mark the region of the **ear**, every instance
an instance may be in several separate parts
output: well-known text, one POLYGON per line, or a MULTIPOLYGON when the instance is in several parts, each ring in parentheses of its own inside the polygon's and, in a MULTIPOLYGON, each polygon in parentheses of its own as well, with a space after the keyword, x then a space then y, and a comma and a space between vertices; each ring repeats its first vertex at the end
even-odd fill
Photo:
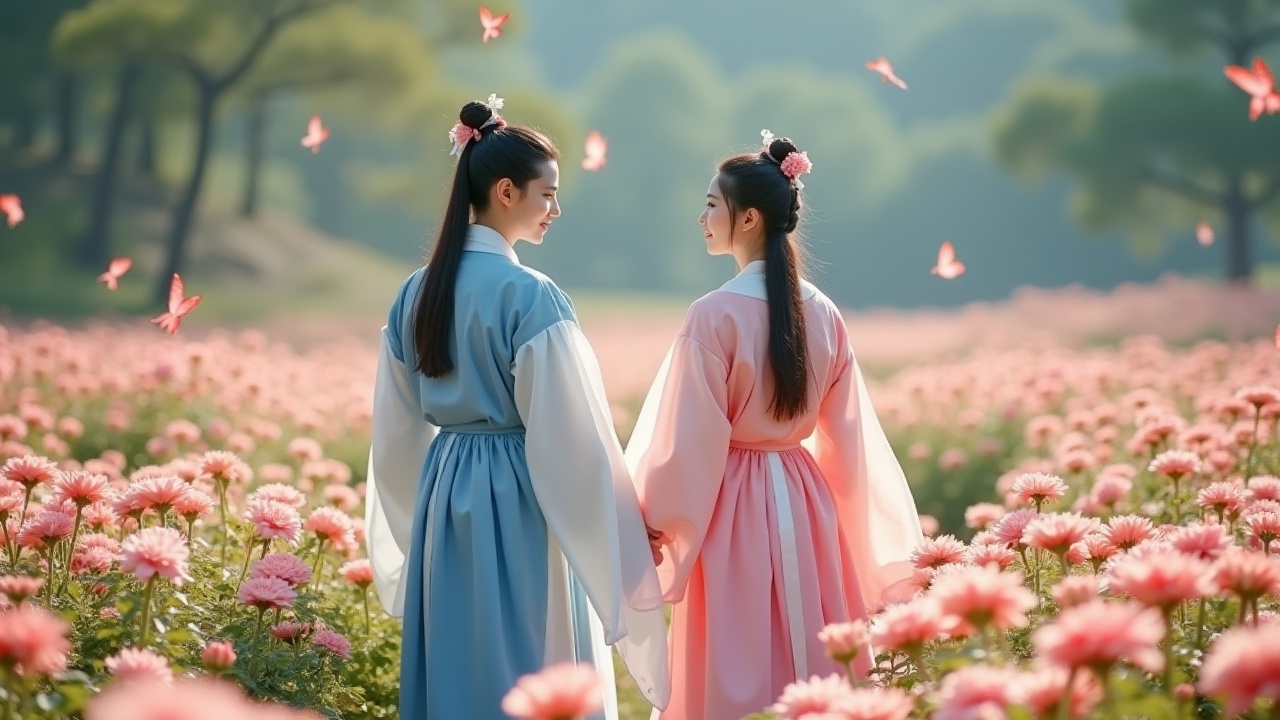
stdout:
POLYGON ((501 178, 495 185, 493 191, 496 200, 505 207, 511 207, 517 200, 517 189, 512 181, 508 178, 501 178))
POLYGON ((761 221, 761 213, 755 208, 748 208, 740 215, 740 229, 745 232, 750 232, 759 226, 761 221))

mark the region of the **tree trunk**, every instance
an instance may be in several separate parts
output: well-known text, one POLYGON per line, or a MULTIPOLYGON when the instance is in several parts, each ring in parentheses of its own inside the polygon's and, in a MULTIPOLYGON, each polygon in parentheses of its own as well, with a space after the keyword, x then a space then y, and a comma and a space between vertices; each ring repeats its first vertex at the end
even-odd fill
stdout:
POLYGON ((256 94, 250 99, 246 121, 246 131, 245 182, 241 208, 241 215, 247 219, 255 216, 259 205, 260 179, 265 152, 265 140, 267 120, 266 95, 256 94))
POLYGON ((19 150, 29 150, 34 146, 37 133, 37 127, 38 123, 36 115, 32 108, 28 107, 21 110, 15 124, 14 141, 14 147, 19 150))
POLYGON ((147 178, 152 179, 156 178, 156 158, 157 130, 154 112, 144 112, 137 123, 138 130, 138 142, 136 162, 136 169, 147 178))
POLYGON ((197 120, 197 134, 194 163, 178 205, 175 209, 167 244, 167 257, 163 272, 158 279, 155 296, 156 300, 162 303, 166 302, 172 275, 183 272, 185 265, 187 246, 195 215, 197 202, 206 171, 211 148, 215 106, 220 93, 210 86, 202 84, 199 88, 197 120))
POLYGON ((1250 228, 1253 211, 1250 201, 1244 196, 1239 175, 1234 175, 1230 178, 1225 203, 1228 227, 1227 240, 1227 256, 1226 277, 1229 283, 1249 285, 1252 279, 1252 267, 1250 228))
POLYGON ((58 165, 67 166, 72 163, 77 149, 78 129, 78 115, 79 83, 77 76, 68 72, 58 72, 56 79, 56 133, 57 137, 55 161, 58 165))
POLYGON ((89 224, 78 255, 82 263, 91 268, 104 267, 109 260, 110 250, 109 244, 111 221, 119 175, 124 137, 138 79, 138 67, 128 64, 120 70, 117 80, 116 103, 109 120, 103 154, 93 194, 89 224))

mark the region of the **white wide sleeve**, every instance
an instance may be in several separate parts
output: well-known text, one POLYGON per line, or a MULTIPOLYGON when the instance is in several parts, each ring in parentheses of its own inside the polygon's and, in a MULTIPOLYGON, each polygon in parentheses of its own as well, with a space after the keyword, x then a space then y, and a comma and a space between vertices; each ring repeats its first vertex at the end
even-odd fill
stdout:
POLYGON ((372 423, 372 440, 366 485, 366 542, 378 596, 388 613, 395 617, 403 617, 406 586, 404 569, 412 534, 416 502, 426 453, 438 430, 423 417, 412 373, 392 351, 385 326, 382 331, 381 348, 375 384, 372 423))
POLYGON ((667 664, 666 628, 661 593, 639 504, 611 420, 598 361, 577 325, 563 320, 550 326, 519 348, 513 368, 516 404, 526 427, 526 457, 534 492, 550 530, 584 589, 603 626, 607 644, 616 645, 639 689, 655 707, 665 708, 670 694, 667 664))

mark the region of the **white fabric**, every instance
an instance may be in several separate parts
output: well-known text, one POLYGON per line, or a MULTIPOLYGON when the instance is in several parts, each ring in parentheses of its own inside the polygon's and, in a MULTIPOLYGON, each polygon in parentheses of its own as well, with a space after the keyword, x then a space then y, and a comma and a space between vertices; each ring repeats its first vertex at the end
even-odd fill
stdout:
MULTIPOLYGON (((765 277, 766 262, 762 260, 757 260, 749 263, 734 277, 721 286, 720 290, 755 298, 761 300, 767 300, 765 277)), ((801 279, 801 295, 803 300, 811 299, 818 293, 818 289, 806 280, 801 279)))
POLYGON ((550 530, 582 585, 603 626, 603 641, 616 645, 639 689, 655 707, 666 707, 670 692, 667 662, 666 630, 661 593, 636 495, 611 420, 598 363, 585 337, 574 323, 565 320, 550 327, 520 347, 513 368, 516 404, 526 427, 526 457, 534 491, 550 530))
POLYGON ((477 224, 471 224, 468 228, 468 234, 464 247, 464 251, 483 252, 505 256, 519 265, 518 257, 513 247, 498 231, 488 226, 477 224))
POLYGON ((807 665, 807 640, 805 626, 795 522, 786 483, 786 477, 779 453, 769 451, 766 456, 776 511, 782 564, 782 581, 787 607, 787 619, 795 673, 795 677, 801 679, 809 677, 807 665))
POLYGON ((415 505, 427 450, 439 429, 426 421, 412 389, 415 380, 408 368, 392 352, 385 326, 381 338, 381 350, 375 383, 372 438, 366 485, 366 532, 368 552, 378 596, 387 612, 394 617, 403 617, 406 590, 404 569, 412 534, 415 505))

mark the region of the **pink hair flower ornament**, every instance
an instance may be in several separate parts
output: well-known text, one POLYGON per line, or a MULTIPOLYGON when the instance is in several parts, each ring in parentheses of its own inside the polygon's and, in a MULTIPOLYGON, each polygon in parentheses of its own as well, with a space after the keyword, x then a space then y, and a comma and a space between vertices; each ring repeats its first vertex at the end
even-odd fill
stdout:
POLYGON ((505 100, 491 93, 484 105, 491 111, 492 115, 480 128, 472 128, 461 122, 456 123, 449 131, 448 138, 453 146, 450 152, 450 156, 456 155, 460 156, 468 143, 474 141, 478 142, 482 137, 481 131, 485 128, 495 125, 501 128, 506 125, 506 121, 500 116, 499 112, 505 105, 505 100))
MULTIPOLYGON (((796 152, 792 151, 782 161, 778 163, 783 174, 790 179, 797 189, 804 188, 803 183, 799 180, 799 176, 811 172, 812 168, 812 163, 808 157, 807 152, 796 152)), ((776 137, 769 129, 764 129, 760 132, 763 142, 763 152, 766 157, 777 162, 769 150, 776 137)))

